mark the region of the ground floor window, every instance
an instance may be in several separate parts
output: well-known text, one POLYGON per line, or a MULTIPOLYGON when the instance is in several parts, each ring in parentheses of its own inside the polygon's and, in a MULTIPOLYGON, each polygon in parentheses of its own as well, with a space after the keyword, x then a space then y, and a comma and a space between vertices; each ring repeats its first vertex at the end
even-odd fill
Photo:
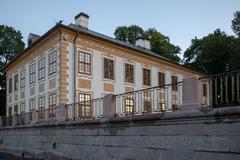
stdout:
POLYGON ((25 103, 21 103, 20 106, 20 112, 23 113, 25 112, 25 103))
POLYGON ((143 101, 144 113, 151 113, 151 102, 152 101, 146 100, 143 101))
POLYGON ((125 114, 130 115, 130 114, 134 114, 134 99, 128 98, 126 98, 125 101, 125 114))
POLYGON ((79 118, 90 118, 92 113, 91 112, 91 94, 81 93, 80 92, 79 97, 78 110, 78 114, 77 114, 79 118))
POLYGON ((52 93, 50 94, 49 95, 49 107, 48 111, 50 119, 51 118, 56 117, 56 112, 57 98, 57 94, 56 93, 52 93))

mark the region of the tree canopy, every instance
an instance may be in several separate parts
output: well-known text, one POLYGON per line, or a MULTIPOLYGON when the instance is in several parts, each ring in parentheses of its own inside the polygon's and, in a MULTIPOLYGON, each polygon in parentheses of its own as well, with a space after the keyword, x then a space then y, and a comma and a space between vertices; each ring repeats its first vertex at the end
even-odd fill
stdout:
POLYGON ((196 38, 192 40, 192 43, 190 47, 185 51, 184 56, 184 61, 185 65, 197 70, 205 72, 209 74, 214 74, 223 72, 231 70, 240 69, 240 41, 233 36, 229 36, 224 32, 217 28, 214 32, 202 38, 196 38))
POLYGON ((234 19, 232 21, 232 28, 234 32, 238 37, 239 39, 240 37, 240 11, 236 11, 234 14, 234 19))
POLYGON ((136 25, 132 25, 128 27, 126 26, 121 26, 117 27, 114 34, 116 39, 132 44, 135 44, 135 41, 137 37, 141 36, 149 38, 151 43, 151 50, 156 53, 164 57, 174 61, 177 62, 181 61, 180 60, 180 57, 177 55, 180 54, 181 48, 170 43, 170 41, 169 37, 166 36, 161 33, 154 28, 149 28, 149 29, 145 31, 140 27, 136 25))
MULTIPOLYGON (((25 45, 21 38, 23 38, 20 31, 15 30, 13 27, 11 27, 4 25, 0 25, 0 68, 1 68, 10 62, 13 58, 14 57, 23 50, 25 45)), ((3 87, 5 86, 5 77, 1 71, 0 73, 0 86, 3 87)))

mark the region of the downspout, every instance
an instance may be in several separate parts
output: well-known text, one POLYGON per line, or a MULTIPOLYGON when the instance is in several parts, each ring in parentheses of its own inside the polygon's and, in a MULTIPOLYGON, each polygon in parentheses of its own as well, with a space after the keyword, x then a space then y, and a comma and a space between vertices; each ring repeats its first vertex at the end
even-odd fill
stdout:
MULTIPOLYGON (((73 83, 74 88, 73 92, 75 93, 73 93, 74 97, 74 102, 73 102, 75 105, 76 101, 76 53, 77 55, 76 51, 77 53, 76 40, 79 34, 79 31, 78 31, 74 38, 73 45, 74 43, 74 58, 73 65, 74 65, 73 69, 74 75, 73 73, 74 79, 74 85, 73 83)), ((74 112, 75 115, 75 110, 74 112)), ((73 108, 75 109, 75 107, 73 108)))

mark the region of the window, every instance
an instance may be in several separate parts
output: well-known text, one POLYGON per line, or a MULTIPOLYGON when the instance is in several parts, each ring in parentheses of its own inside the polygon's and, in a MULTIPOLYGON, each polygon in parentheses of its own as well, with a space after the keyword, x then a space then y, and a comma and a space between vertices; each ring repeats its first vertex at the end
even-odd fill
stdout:
POLYGON ((53 93, 49 94, 49 116, 50 118, 55 117, 56 117, 56 109, 57 101, 57 97, 56 93, 53 93))
POLYGON ((130 114, 134 114, 134 99, 126 98, 125 101, 125 112, 128 116, 130 114))
POLYGON ((55 73, 56 73, 57 67, 57 53, 55 50, 53 53, 52 51, 49 55, 49 75, 51 75, 55 73))
POLYGON ((25 112, 25 103, 21 103, 20 106, 20 112, 23 113, 25 112))
POLYGON ((21 71, 20 74, 20 88, 24 88, 25 86, 25 75, 26 77, 25 73, 25 69, 21 71))
POLYGON ((147 100, 145 100, 143 101, 144 111, 146 113, 151 113, 151 101, 147 100))
POLYGON ((36 64, 34 63, 33 62, 30 66, 30 84, 35 83, 36 77, 36 64))
POLYGON ((11 116, 12 114, 12 107, 9 107, 8 110, 8 115, 11 116))
POLYGON ((114 61, 111 59, 104 58, 104 78, 113 80, 114 78, 114 61))
POLYGON ((134 83, 134 66, 130 64, 125 64, 125 82, 132 83, 134 83))
POLYGON ((178 91, 178 89, 177 82, 178 84, 177 76, 172 76, 172 90, 174 91, 178 91))
POLYGON ((44 109, 45 107, 45 97, 43 96, 44 97, 40 97, 38 100, 38 119, 44 119, 45 115, 44 109))
POLYGON ((79 102, 78 113, 78 117, 87 117, 85 118, 91 117, 91 94, 86 94, 80 93, 79 96, 79 102))
POLYGON ((45 75, 45 59, 43 56, 40 60, 39 58, 38 65, 38 78, 39 80, 44 79, 45 75))
POLYGON ((45 108, 45 97, 43 96, 44 97, 40 97, 38 101, 38 109, 40 110, 45 108))
POLYGON ((151 84, 150 79, 151 81, 151 74, 150 69, 143 68, 143 85, 148 86, 152 85, 151 84))
POLYGON ((9 88, 8 86, 9 93, 12 93, 12 78, 9 78, 9 79, 8 83, 9 82, 8 84, 9 88))
POLYGON ((165 84, 165 74, 161 72, 158 73, 158 78, 159 82, 158 85, 160 86, 164 86, 165 84))
POLYGON ((79 73, 84 74, 90 75, 91 73, 91 55, 87 53, 81 52, 79 52, 79 73))
POLYGON ((35 99, 31 99, 30 102, 30 112, 34 111, 35 109, 35 99))
POLYGON ((17 91, 19 86, 18 79, 18 75, 17 73, 14 77, 14 91, 17 91))
POLYGON ((18 112, 18 105, 16 105, 18 104, 14 105, 14 114, 17 114, 18 112))

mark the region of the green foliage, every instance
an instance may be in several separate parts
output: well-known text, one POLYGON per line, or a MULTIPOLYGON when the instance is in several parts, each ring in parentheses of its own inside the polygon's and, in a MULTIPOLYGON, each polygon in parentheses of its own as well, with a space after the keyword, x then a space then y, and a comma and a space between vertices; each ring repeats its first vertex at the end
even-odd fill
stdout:
MULTIPOLYGON (((21 38, 23 38, 20 31, 16 31, 13 27, 11 27, 4 25, 0 25, 0 68, 2 68, 14 58, 12 57, 14 57, 23 50, 25 45, 21 38)), ((3 73, 1 71, 0 74, 0 86, 3 87, 5 86, 5 77, 3 73)))
POLYGON ((233 70, 240 69, 240 41, 233 36, 228 36, 226 33, 222 32, 219 28, 212 33, 204 37, 199 39, 197 38, 193 39, 192 42, 191 46, 185 51, 184 56, 184 61, 185 65, 197 70, 208 73, 209 74, 214 74, 224 72, 231 70, 233 70))
POLYGON ((171 44, 169 38, 165 36, 159 32, 154 28, 149 28, 149 29, 145 31, 140 27, 136 25, 132 25, 128 27, 126 26, 121 26, 117 27, 114 34, 116 39, 132 44, 135 44, 135 41, 137 37, 141 36, 145 37, 150 38, 151 46, 151 50, 156 53, 164 57, 174 61, 179 62, 180 60, 179 56, 176 54, 179 54, 181 50, 180 47, 171 44))
POLYGON ((135 44, 135 40, 139 35, 143 35, 144 32, 142 28, 136 25, 132 25, 128 27, 126 26, 121 26, 117 27, 114 34, 116 38, 117 39, 131 44, 135 44))
POLYGON ((240 37, 240 11, 236 11, 234 14, 234 19, 232 21, 232 28, 234 32, 238 37, 239 39, 240 37))

